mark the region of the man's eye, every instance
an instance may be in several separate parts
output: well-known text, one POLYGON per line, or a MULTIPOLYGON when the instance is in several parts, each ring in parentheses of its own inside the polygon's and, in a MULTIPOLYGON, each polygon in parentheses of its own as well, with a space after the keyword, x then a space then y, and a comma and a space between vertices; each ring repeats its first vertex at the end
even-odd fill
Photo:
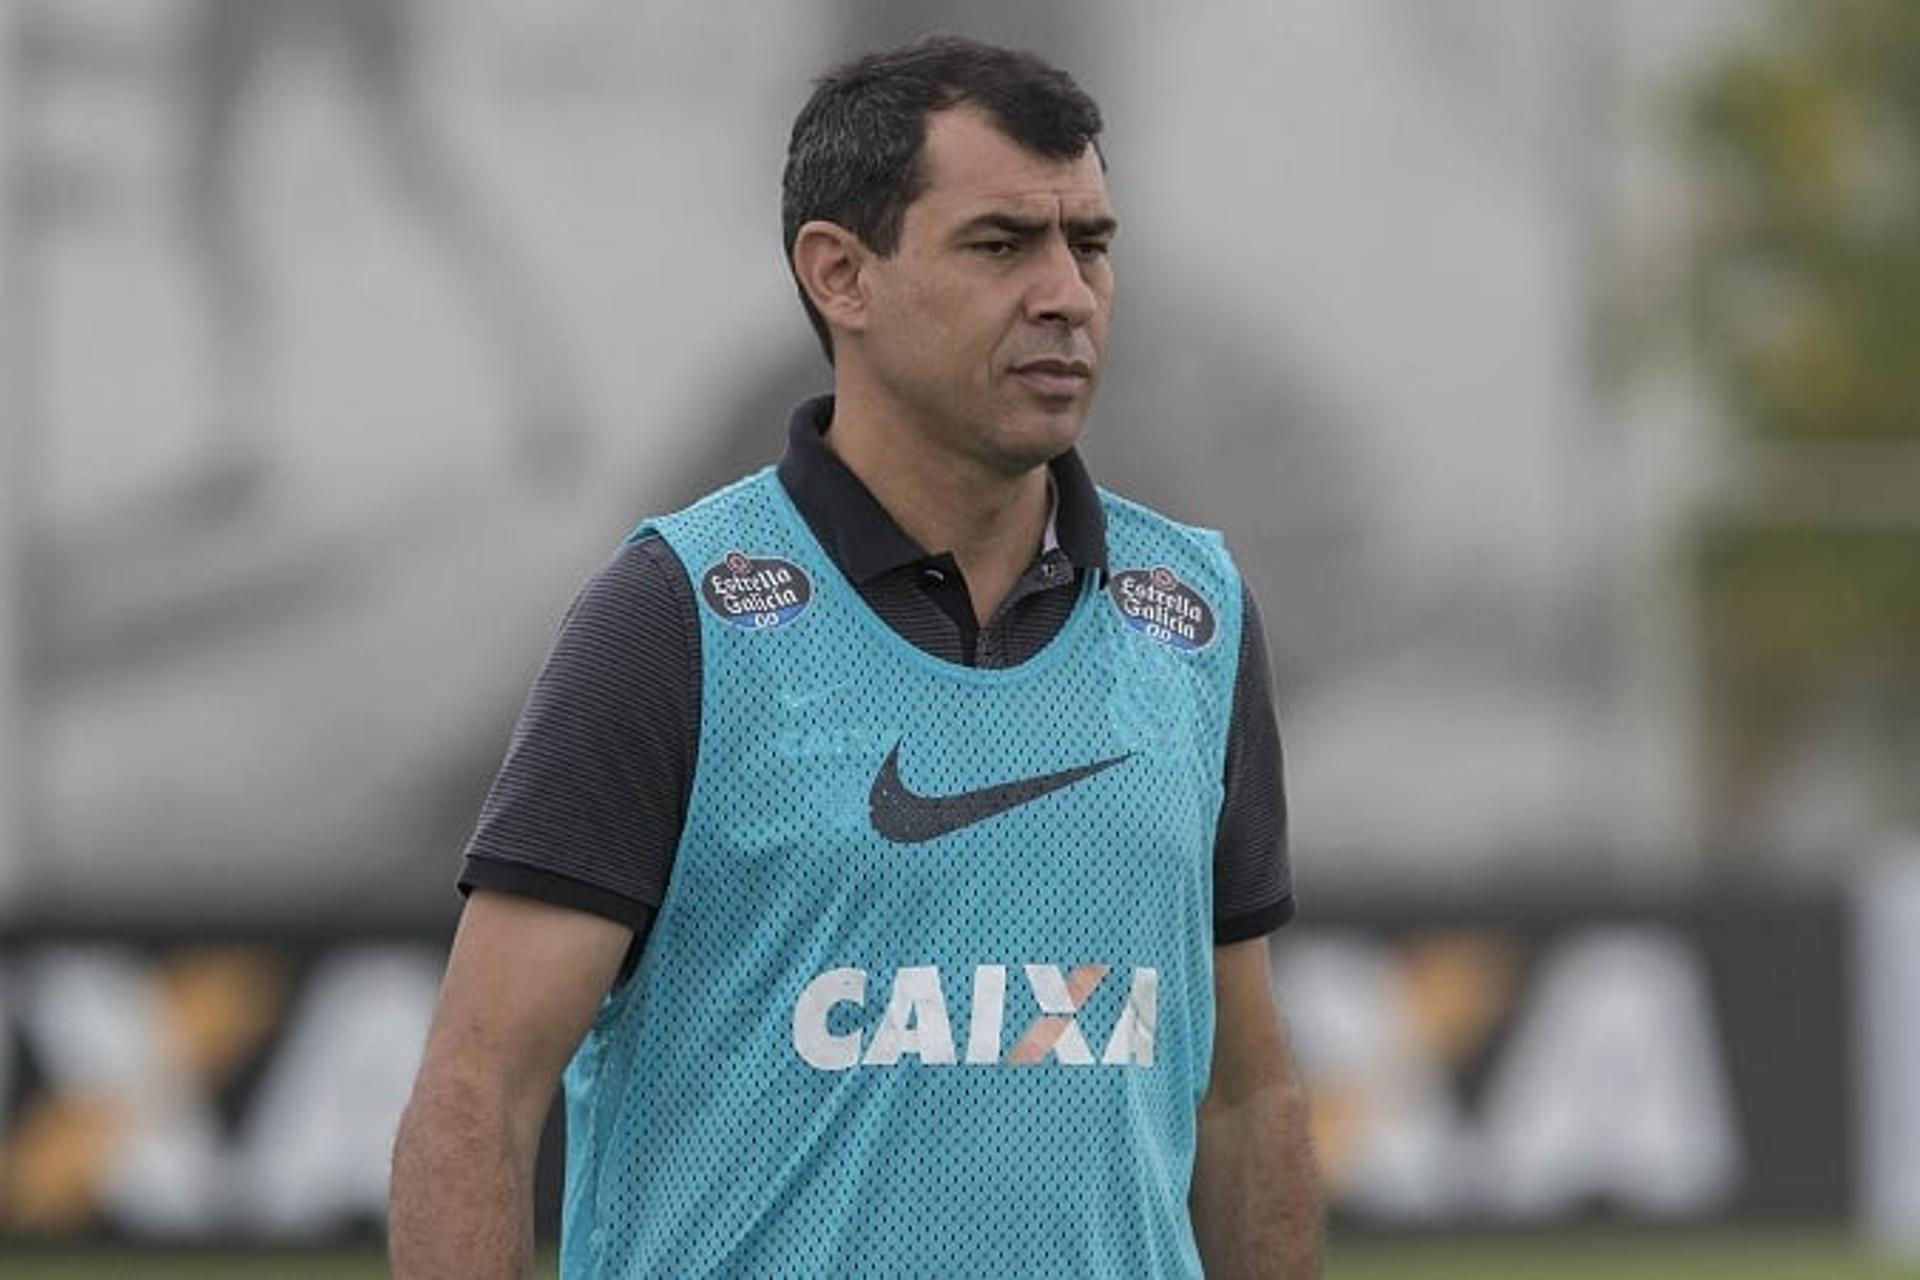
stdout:
POLYGON ((1107 257, 1112 247, 1108 241, 1084 241, 1076 245, 1076 252, 1084 257, 1093 258, 1107 257))
POLYGON ((972 247, 977 252, 990 257, 1006 257, 1014 253, 1019 248, 1017 242, 1006 239, 975 242, 972 247))

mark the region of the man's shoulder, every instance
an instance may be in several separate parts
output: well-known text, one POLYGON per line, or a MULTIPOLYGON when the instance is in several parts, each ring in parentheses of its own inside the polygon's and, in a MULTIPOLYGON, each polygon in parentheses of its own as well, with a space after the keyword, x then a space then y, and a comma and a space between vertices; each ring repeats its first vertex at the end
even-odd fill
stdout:
POLYGON ((666 620, 683 618, 692 589, 679 555, 665 539, 650 531, 636 531, 580 587, 568 611, 562 634, 562 641, 584 635, 600 636, 612 650, 625 649, 636 636, 654 634, 666 620))
POLYGON ((772 467, 761 467, 707 492, 674 509, 642 519, 628 536, 629 543, 650 536, 659 536, 663 529, 726 511, 744 501, 752 501, 764 497, 773 475, 772 467))
POLYGON ((683 577, 680 559, 668 541, 652 528, 643 525, 631 533, 589 581, 589 587, 601 587, 615 595, 658 590, 662 577, 670 579, 683 577))
MULTIPOLYGON (((1190 654, 1209 653, 1220 655, 1237 652, 1245 590, 1241 576, 1219 531, 1177 520, 1143 504, 1102 489, 1107 518, 1110 567, 1108 589, 1129 625, 1166 645, 1190 654), (1227 644, 1214 643, 1224 635, 1227 644)), ((1224 656, 1210 661, 1220 667, 1224 679, 1228 665, 1224 656)))
POLYGON ((1111 536, 1116 534, 1123 540, 1129 536, 1170 541, 1209 555, 1225 555, 1224 538, 1218 529, 1182 521, 1142 502, 1101 486, 1098 491, 1111 536))

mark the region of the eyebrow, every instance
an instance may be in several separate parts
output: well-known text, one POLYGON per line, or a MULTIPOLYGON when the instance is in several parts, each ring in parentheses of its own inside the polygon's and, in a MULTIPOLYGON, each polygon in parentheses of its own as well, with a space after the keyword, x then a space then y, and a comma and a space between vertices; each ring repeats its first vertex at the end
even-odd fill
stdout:
MULTIPOLYGON (((956 239, 987 230, 996 230, 1019 236, 1031 236, 1043 234, 1055 223, 1049 219, 1026 218, 1006 213, 996 212, 977 216, 964 223, 955 233, 956 239)), ((1068 217, 1063 222, 1069 234, 1084 237, 1114 236, 1118 229, 1117 219, 1109 215, 1088 218, 1068 217)))

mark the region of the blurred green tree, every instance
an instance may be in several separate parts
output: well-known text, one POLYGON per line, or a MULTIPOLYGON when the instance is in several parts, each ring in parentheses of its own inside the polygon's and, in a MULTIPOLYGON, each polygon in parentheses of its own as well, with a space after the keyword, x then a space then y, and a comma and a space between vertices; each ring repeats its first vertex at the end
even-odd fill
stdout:
POLYGON ((1700 194, 1687 293, 1700 365, 1735 429, 1739 496, 1707 516, 1692 546, 1706 706, 1710 835, 1722 844, 1774 837, 1766 828, 1786 824, 1798 837, 1853 845, 1805 852, 1857 853, 1885 832, 1920 830, 1920 0, 1777 0, 1766 21, 1688 88, 1684 140, 1700 194), (1815 808, 1837 796, 1854 811, 1837 820, 1782 818, 1782 807, 1815 808))
POLYGON ((1910 0, 1789 1, 1774 5, 1774 22, 1710 71, 1691 97, 1690 140, 1703 180, 1695 280, 1701 350, 1709 374, 1746 427, 1780 439, 1920 438, 1920 115, 1920 3, 1910 0))

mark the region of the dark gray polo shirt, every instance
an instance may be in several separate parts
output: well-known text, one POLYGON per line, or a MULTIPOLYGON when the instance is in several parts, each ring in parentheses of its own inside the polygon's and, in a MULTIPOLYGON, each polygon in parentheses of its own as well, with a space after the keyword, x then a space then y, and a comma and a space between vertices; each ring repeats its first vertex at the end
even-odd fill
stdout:
MULTIPOLYGON (((459 887, 508 891, 607 916, 636 930, 631 966, 664 895, 684 823, 698 749, 702 682, 700 630, 689 576, 665 541, 650 536, 624 546, 576 597, 530 695, 466 851, 459 887)), ((1081 575, 1107 573, 1104 517, 1096 489, 1076 451, 1051 463, 1055 501, 1052 537, 990 621, 977 623, 958 564, 949 552, 929 553, 914 543, 823 441, 833 401, 823 396, 797 408, 777 476, 829 555, 877 615, 911 643, 941 660, 978 667, 1016 666, 1046 646, 1074 609, 1081 575)), ((1224 771, 1225 796, 1215 837, 1214 926, 1216 944, 1258 937, 1293 916, 1281 755, 1260 616, 1248 593, 1224 771)))

